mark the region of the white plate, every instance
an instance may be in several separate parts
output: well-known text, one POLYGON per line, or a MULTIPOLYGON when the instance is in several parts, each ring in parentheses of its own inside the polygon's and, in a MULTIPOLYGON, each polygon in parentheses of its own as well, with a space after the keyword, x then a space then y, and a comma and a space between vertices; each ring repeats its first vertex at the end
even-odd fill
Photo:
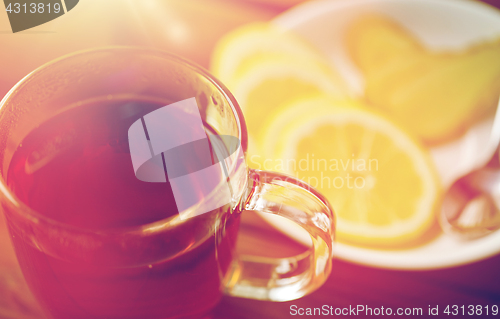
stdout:
MULTIPOLYGON (((391 17, 410 30, 428 47, 435 50, 450 50, 463 48, 475 43, 500 37, 500 11, 476 1, 451 0, 324 0, 304 3, 277 17, 273 22, 281 27, 297 32, 323 51, 344 77, 355 94, 363 94, 364 82, 361 74, 349 58, 343 44, 343 36, 346 26, 355 18, 365 13, 380 13, 391 17)), ((365 248, 339 243, 335 245, 336 254, 339 258, 362 264, 379 267, 401 269, 427 269, 447 267, 467 263, 488 257, 500 252, 500 230, 488 236, 474 241, 464 242, 444 234, 423 246, 414 249, 390 251, 365 248)), ((462 174, 482 164, 492 154, 492 146, 488 145, 493 119, 489 119, 472 128, 460 139, 431 150, 433 157, 445 187, 462 174)), ((298 241, 306 244, 311 242, 309 236, 297 226, 283 218, 265 214, 260 215, 277 228, 298 241)))

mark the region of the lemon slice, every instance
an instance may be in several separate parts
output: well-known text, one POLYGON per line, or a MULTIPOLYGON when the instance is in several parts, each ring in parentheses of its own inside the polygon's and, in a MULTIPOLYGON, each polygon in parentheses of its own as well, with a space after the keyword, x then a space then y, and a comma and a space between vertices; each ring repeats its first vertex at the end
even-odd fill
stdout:
POLYGON ((246 25, 236 29, 224 36, 218 43, 213 51, 210 69, 214 75, 224 82, 227 82, 238 76, 247 64, 249 59, 256 59, 265 58, 271 56, 280 57, 284 55, 296 57, 299 60, 323 60, 322 55, 306 41, 292 32, 283 30, 269 23, 258 22, 246 25))
POLYGON ((336 74, 332 72, 328 65, 321 64, 316 61, 304 60, 299 63, 293 59, 270 57, 263 57, 250 63, 247 71, 239 78, 226 84, 239 103, 243 111, 250 135, 254 136, 257 144, 261 143, 261 130, 263 119, 275 113, 280 113, 282 108, 288 105, 295 100, 318 95, 331 95, 337 97, 346 95, 345 86, 340 81, 336 74))
POLYGON ((337 219, 337 235, 339 241, 364 245, 389 247, 403 245, 420 239, 435 223, 435 207, 439 196, 440 188, 436 172, 428 153, 403 131, 380 115, 367 110, 360 102, 323 98, 319 97, 296 102, 266 124, 264 143, 265 169, 282 171, 291 174, 317 188, 327 197, 335 211, 337 219))
POLYGON ((272 114, 281 112, 281 108, 295 100, 318 95, 346 96, 348 91, 346 84, 339 74, 319 51, 293 32, 283 30, 271 24, 259 22, 247 25, 234 30, 222 38, 217 45, 212 56, 211 71, 226 85, 236 98, 243 111, 252 143, 249 146, 249 155, 257 155, 262 142, 260 134, 263 121, 272 114))

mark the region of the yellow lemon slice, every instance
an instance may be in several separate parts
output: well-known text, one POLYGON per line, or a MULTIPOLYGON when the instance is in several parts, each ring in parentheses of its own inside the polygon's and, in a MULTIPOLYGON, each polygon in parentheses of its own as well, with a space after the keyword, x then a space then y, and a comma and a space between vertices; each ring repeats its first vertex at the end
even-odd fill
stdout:
POLYGON ((242 108, 250 135, 254 137, 257 144, 261 143, 261 130, 263 120, 275 113, 280 113, 282 109, 295 100, 318 95, 331 95, 337 97, 346 95, 345 87, 327 65, 321 64, 316 61, 306 60, 299 62, 292 59, 271 57, 267 57, 254 61, 242 76, 226 84, 242 108))
POLYGON ((292 32, 283 30, 271 24, 262 22, 247 24, 232 31, 223 37, 217 44, 213 52, 212 56, 210 69, 215 76, 225 83, 238 76, 248 63, 248 60, 265 58, 271 56, 280 57, 284 55, 293 56, 300 60, 323 60, 322 55, 306 41, 292 32))
POLYGON ((282 171, 293 175, 315 187, 327 197, 335 211, 337 219, 337 237, 339 241, 363 245, 372 245, 388 247, 400 246, 420 239, 435 223, 435 207, 441 190, 436 172, 428 154, 419 144, 403 131, 385 118, 368 110, 359 102, 318 97, 296 102, 266 124, 263 152, 264 156, 257 164, 262 164, 264 169, 282 171))

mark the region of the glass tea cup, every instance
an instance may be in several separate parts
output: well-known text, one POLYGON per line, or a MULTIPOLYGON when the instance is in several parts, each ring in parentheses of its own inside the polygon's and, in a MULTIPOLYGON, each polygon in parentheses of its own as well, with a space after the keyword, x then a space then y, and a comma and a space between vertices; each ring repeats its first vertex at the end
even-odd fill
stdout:
MULTIPOLYGON (((334 223, 333 213, 326 199, 310 186, 290 176, 247 168, 245 161, 247 133, 241 110, 231 93, 217 80, 200 67, 173 55, 153 49, 114 47, 80 52, 63 57, 38 68, 16 84, 0 103, 0 178, 1 201, 17 256, 28 285, 40 303, 53 318, 165 318, 198 316, 213 308, 223 294, 270 301, 285 301, 299 298, 321 286, 330 274, 334 223), (241 213, 249 210, 263 212, 286 217, 305 229, 311 235, 312 247, 302 254, 287 258, 266 258, 237 254, 235 245, 241 213), (179 127, 185 137, 202 126, 211 147, 212 173, 201 178, 191 178, 205 169, 196 168, 176 179, 170 176, 166 149, 155 149, 154 122, 166 135, 171 127, 179 127), (161 164, 150 166, 152 172, 164 167, 162 181, 150 181, 148 176, 139 176, 137 166, 155 157, 161 164), (133 127, 145 130, 144 144, 133 144, 131 132, 133 127), (136 148, 151 149, 150 159, 134 160, 136 148), (199 116, 198 126, 182 125, 184 119, 199 116), (224 156, 220 157, 214 146, 217 140, 224 156), (161 109, 177 111, 161 115, 161 109)), ((197 158, 196 149, 181 160, 181 164, 197 158)))

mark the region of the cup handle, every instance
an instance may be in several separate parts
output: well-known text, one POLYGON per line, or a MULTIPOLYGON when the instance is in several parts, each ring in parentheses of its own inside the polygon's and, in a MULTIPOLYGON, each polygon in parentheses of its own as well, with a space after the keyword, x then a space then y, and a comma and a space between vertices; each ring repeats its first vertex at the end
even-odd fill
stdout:
POLYGON ((268 213, 286 217, 302 227, 308 232, 312 240, 312 246, 307 251, 296 256, 285 258, 271 258, 241 255, 235 257, 224 282, 224 293, 231 296, 272 301, 287 301, 299 298, 313 291, 322 285, 328 277, 331 271, 332 257, 332 248, 334 236, 334 217, 328 201, 312 187, 290 176, 273 172, 250 170, 249 175, 250 193, 244 204, 243 210, 250 210, 268 213))

